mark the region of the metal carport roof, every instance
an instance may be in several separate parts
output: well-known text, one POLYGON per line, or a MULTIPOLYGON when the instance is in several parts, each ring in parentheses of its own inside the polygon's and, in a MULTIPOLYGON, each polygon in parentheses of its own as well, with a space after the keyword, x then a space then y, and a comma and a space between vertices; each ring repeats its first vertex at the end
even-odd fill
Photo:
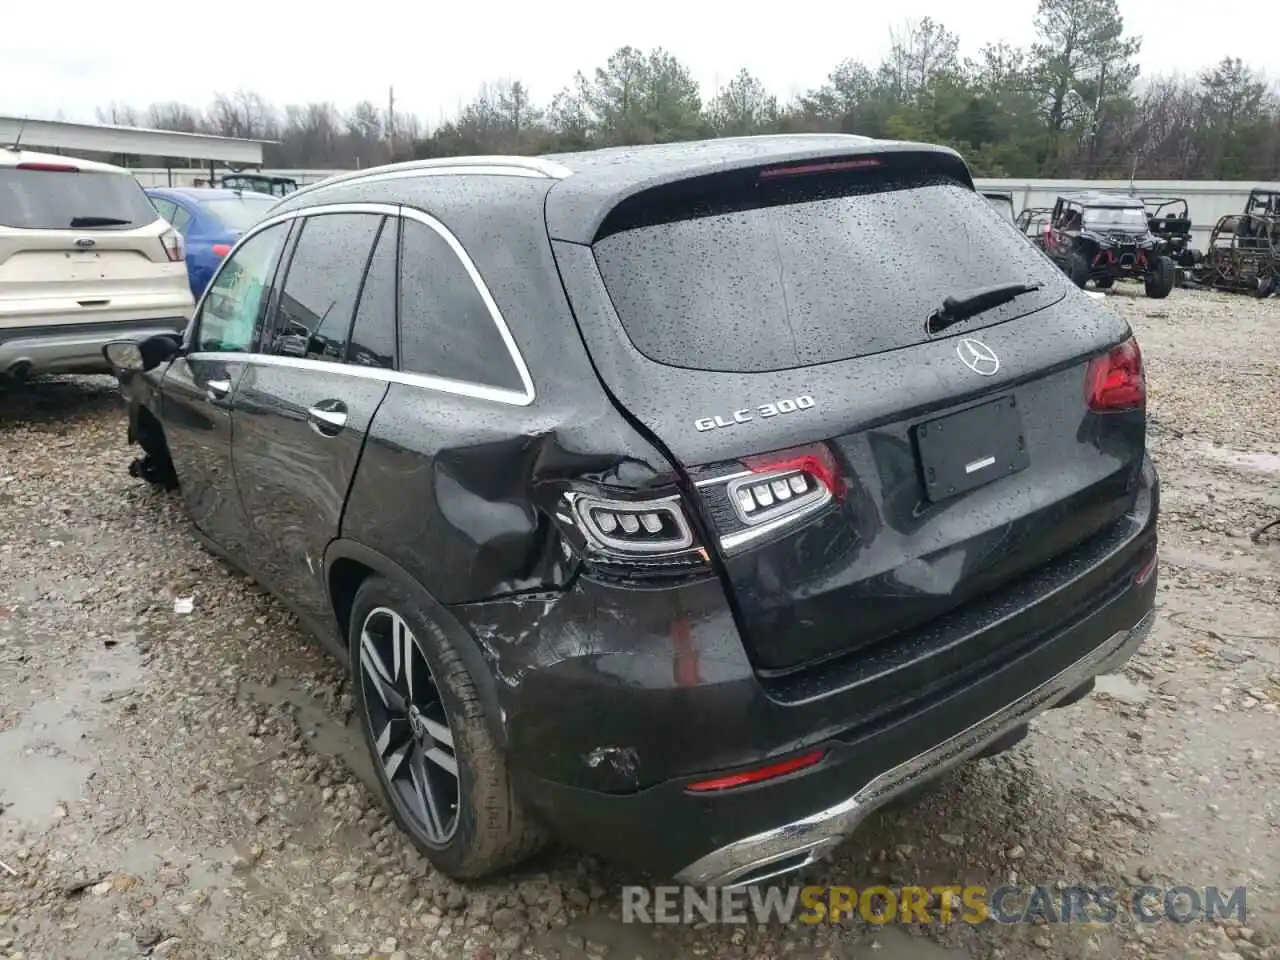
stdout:
POLYGON ((81 123, 8 117, 0 116, 0 146, 12 146, 21 134, 21 147, 34 150, 59 150, 196 160, 239 166, 261 166, 263 162, 263 144, 272 141, 246 140, 211 135, 81 123))

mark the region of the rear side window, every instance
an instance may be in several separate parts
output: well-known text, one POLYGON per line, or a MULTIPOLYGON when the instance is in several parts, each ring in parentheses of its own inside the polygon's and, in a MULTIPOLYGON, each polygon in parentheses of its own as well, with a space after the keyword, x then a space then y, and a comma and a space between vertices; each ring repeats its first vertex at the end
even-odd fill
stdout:
POLYGON ((364 281, 347 355, 347 363, 391 369, 395 368, 396 338, 395 316, 396 300, 396 261, 397 221, 393 219, 384 222, 364 281))
POLYGON ((276 199, 264 196, 221 199, 205 201, 202 206, 205 211, 212 215, 215 220, 229 230, 242 231, 247 229, 265 216, 266 212, 276 204, 276 199))
POLYGON ((167 199, 156 197, 151 197, 150 200, 159 215, 171 223, 172 223, 177 211, 177 206, 174 202, 167 199))
POLYGON ((1045 287, 952 327, 947 335, 960 334, 1028 313, 1062 297, 1062 286, 1055 268, 1029 250, 982 195, 951 179, 898 179, 861 173, 851 176, 797 176, 679 202, 655 203, 651 217, 629 215, 622 229, 594 242, 595 258, 620 319, 633 344, 650 359, 671 366, 727 372, 765 372, 838 361, 907 346, 925 339, 925 320, 948 296, 1003 282, 1044 282, 1045 287))
POLYGON ((316 360, 343 362, 360 285, 381 221, 380 216, 368 214, 324 214, 303 218, 300 235, 288 268, 278 306, 273 342, 264 352, 316 360))
POLYGON ((519 373, 488 306, 458 255, 437 231, 416 219, 403 219, 400 276, 400 333, 401 367, 403 371, 516 391, 525 389, 519 373))
POLYGON ((128 174, 97 171, 66 172, 0 167, 0 225, 25 229, 121 230, 149 225, 159 219, 157 211, 137 181, 128 174))

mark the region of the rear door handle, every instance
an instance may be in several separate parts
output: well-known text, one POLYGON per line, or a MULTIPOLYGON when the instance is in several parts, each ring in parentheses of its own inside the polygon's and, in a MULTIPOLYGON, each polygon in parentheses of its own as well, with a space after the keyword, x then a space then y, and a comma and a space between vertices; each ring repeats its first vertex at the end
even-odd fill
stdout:
POLYGON ((209 399, 214 400, 225 399, 231 390, 231 381, 227 379, 213 380, 206 381, 207 394, 209 399))
POLYGON ((346 425, 348 420, 348 413, 345 405, 342 401, 334 400, 327 400, 309 408, 307 412, 309 423, 314 431, 324 436, 333 436, 340 432, 346 425))

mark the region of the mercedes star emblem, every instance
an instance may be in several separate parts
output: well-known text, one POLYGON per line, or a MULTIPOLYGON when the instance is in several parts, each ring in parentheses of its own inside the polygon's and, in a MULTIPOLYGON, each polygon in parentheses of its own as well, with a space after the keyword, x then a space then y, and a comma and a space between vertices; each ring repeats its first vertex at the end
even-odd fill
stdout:
POLYGON ((981 341, 971 338, 964 338, 957 345, 956 350, 957 354, 963 363, 976 373, 982 376, 992 376, 998 371, 1000 364, 998 357, 993 350, 981 341))

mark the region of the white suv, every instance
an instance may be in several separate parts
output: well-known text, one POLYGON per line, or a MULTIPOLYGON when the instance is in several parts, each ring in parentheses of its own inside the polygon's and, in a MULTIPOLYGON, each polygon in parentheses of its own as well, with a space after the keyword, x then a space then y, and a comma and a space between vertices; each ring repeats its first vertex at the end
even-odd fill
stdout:
POLYGON ((190 319, 194 305, 188 282, 183 239, 157 212, 134 177, 122 168, 80 159, 0 148, 0 379, 22 380, 32 374, 109 372, 101 347, 112 339, 141 338, 163 331, 182 331, 190 319))

